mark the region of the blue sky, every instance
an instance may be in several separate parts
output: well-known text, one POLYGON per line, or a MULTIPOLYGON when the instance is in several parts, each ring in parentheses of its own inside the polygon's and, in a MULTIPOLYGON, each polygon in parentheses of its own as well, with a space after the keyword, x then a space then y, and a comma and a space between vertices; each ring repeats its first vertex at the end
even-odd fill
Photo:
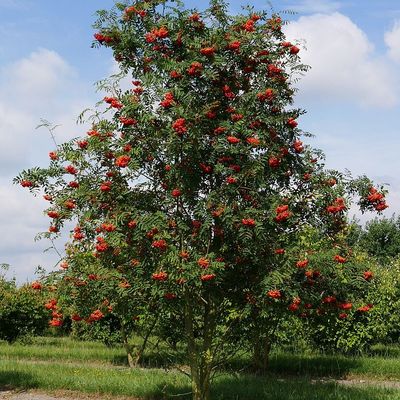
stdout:
MULTIPOLYGON (((40 199, 33 199, 26 190, 12 186, 11 180, 21 169, 36 165, 47 165, 47 152, 53 149, 46 131, 34 130, 41 117, 61 125, 56 134, 60 142, 84 133, 85 128, 74 123, 81 109, 92 106, 103 96, 95 91, 94 82, 109 75, 115 68, 110 52, 105 49, 91 49, 95 11, 100 8, 111 8, 112 0, 93 0, 62 2, 46 0, 0 0, 0 222, 4 235, 0 244, 0 261, 12 265, 10 275, 15 275, 20 283, 32 279, 38 264, 50 269, 57 259, 52 252, 42 253, 48 244, 32 240, 36 233, 47 229, 48 221, 41 213, 45 205, 40 199)), ((366 174, 380 183, 389 183, 389 191, 387 216, 400 211, 400 158, 398 154, 400 121, 400 2, 396 0, 276 0, 271 2, 277 11, 291 9, 298 13, 287 17, 292 21, 285 29, 289 39, 300 44, 303 60, 313 68, 300 82, 296 104, 309 112, 300 121, 302 128, 316 135, 311 144, 324 150, 327 156, 327 166, 343 170, 347 167, 355 175, 366 174)), ((255 0, 251 3, 258 9, 269 9, 268 1, 255 0)), ((231 0, 231 12, 238 12, 245 1, 231 0)), ((193 0, 186 2, 188 7, 201 7, 204 2, 193 0)), ((369 213, 363 220, 374 217, 369 213)))

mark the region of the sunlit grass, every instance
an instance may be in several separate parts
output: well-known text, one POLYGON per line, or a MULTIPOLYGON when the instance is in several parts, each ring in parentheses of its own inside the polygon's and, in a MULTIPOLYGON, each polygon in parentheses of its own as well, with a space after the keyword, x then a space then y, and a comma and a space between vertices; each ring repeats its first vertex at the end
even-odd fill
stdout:
MULTIPOLYGON (((73 340, 69 338, 55 338, 39 337, 34 339, 29 343, 15 343, 11 345, 6 342, 0 342, 0 359, 21 359, 44 361, 61 361, 72 363, 81 363, 79 362, 126 366, 128 362, 126 352, 122 345, 109 347, 99 342, 89 342, 73 340)), ((163 367, 177 363, 182 363, 182 351, 178 352, 172 352, 166 344, 161 344, 155 350, 153 345, 149 345, 143 360, 143 365, 150 367, 163 367)), ((130 344, 139 344, 141 340, 133 338, 130 344)))
POLYGON ((126 353, 122 347, 107 347, 101 343, 93 342, 86 342, 76 341, 66 338, 38 338, 31 344, 25 344, 15 343, 10 345, 5 342, 0 342, 0 358, 42 360, 52 360, 57 361, 62 360, 68 362, 74 361, 79 362, 94 362, 116 364, 124 364, 126 357, 126 353))

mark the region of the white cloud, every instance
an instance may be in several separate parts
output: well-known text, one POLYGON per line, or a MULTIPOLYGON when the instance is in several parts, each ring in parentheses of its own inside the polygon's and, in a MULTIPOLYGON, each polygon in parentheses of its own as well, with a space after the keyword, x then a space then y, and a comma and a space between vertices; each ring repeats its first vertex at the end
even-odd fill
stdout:
POLYGON ((304 39, 306 43, 306 49, 301 52, 303 62, 313 67, 301 81, 299 87, 304 95, 321 101, 325 99, 352 102, 366 106, 391 107, 398 102, 397 89, 398 84, 396 74, 391 68, 390 63, 386 60, 378 57, 374 52, 374 47, 364 32, 346 16, 337 12, 329 15, 319 14, 301 17, 287 26, 285 32, 289 40, 304 39))
POLYGON ((35 278, 35 273, 38 266, 43 267, 47 272, 60 269, 58 268, 52 268, 58 263, 58 256, 53 252, 44 252, 36 247, 36 248, 29 252, 21 253, 17 252, 10 254, 1 261, 10 266, 9 270, 6 274, 6 278, 9 279, 16 278, 17 284, 23 284, 27 282, 32 282, 35 278))
POLYGON ((46 157, 46 150, 50 151, 53 146, 47 133, 34 130, 42 117, 56 124, 63 124, 55 133, 62 141, 79 135, 78 127, 74 126, 74 120, 81 110, 92 102, 87 99, 81 94, 84 88, 73 68, 57 53, 46 49, 41 49, 34 52, 27 57, 1 69, 0 90, 0 167, 3 176, 13 171, 30 166, 32 162, 36 163, 46 157))
POLYGON ((0 102, 0 135, 1 139, 0 156, 0 169, 3 175, 8 171, 16 168, 16 166, 20 165, 26 157, 28 151, 27 147, 22 145, 22 129, 26 126, 30 126, 33 122, 31 118, 22 112, 10 107, 6 104, 0 102))
POLYGON ((341 8, 341 3, 337 1, 321 0, 303 0, 288 5, 287 8, 294 11, 301 13, 311 14, 316 13, 331 13, 336 11, 341 8))
MULTIPOLYGON (((19 282, 21 282, 28 278, 32 280, 36 266, 40 265, 48 269, 55 265, 59 257, 54 251, 43 253, 44 250, 50 246, 50 242, 43 240, 35 242, 34 239, 38 232, 46 231, 49 224, 49 218, 42 213, 46 206, 45 202, 40 196, 34 197, 27 191, 2 181, 0 188, 0 225, 4 233, 0 242, 0 252, 1 256, 0 263, 5 263, 10 264, 11 268, 8 274, 9 277, 16 276, 19 282)), ((62 250, 63 245, 59 242, 60 249, 62 250)))
POLYGON ((48 218, 43 215, 43 211, 47 206, 43 200, 35 198, 22 188, 11 185, 12 178, 21 170, 37 165, 48 165, 48 152, 54 148, 48 132, 34 130, 42 117, 62 126, 55 133, 59 143, 85 133, 87 127, 75 125, 75 119, 81 110, 95 103, 96 98, 87 98, 83 93, 93 92, 91 84, 82 83, 73 68, 56 52, 45 49, 40 49, 10 65, 3 67, 0 71, 0 167, 1 174, 0 185, 0 225, 5 233, 0 244, 0 263, 10 263, 12 268, 9 274, 15 274, 19 282, 32 277, 35 269, 40 263, 45 267, 52 267, 58 258, 52 253, 42 253, 49 245, 47 241, 34 242, 35 235, 39 232, 47 230, 49 223, 48 218))
POLYGON ((5 184, 0 189, 0 201, 1 207, 0 224, 7 234, 3 236, 0 245, 0 254, 4 255, 8 252, 13 251, 21 253, 25 253, 32 250, 34 242, 34 238, 39 231, 46 230, 48 223, 48 219, 43 215, 44 203, 43 199, 33 197, 29 192, 19 187, 5 184))
POLYGON ((397 20, 394 25, 392 29, 392 30, 386 32, 384 36, 385 44, 387 45, 388 49, 388 53, 389 57, 395 61, 400 63, 400 20, 397 20))
POLYGON ((2 94, 2 99, 7 105, 26 112, 37 112, 54 111, 54 104, 48 101, 48 99, 58 95, 61 90, 66 89, 72 90, 70 86, 73 82, 75 77, 75 73, 72 67, 55 52, 45 49, 39 49, 38 51, 32 52, 29 56, 9 65, 5 66, 1 70, 0 90, 2 94), (18 103, 18 108, 14 106, 18 103))

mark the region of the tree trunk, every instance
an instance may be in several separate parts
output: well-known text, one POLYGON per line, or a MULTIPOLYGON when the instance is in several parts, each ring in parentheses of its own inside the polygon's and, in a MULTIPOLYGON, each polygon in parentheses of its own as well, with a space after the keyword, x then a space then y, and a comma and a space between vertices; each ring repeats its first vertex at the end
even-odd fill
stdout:
POLYGON ((128 365, 132 368, 136 368, 142 362, 142 358, 151 334, 157 322, 158 318, 157 316, 148 329, 142 343, 139 347, 134 346, 129 344, 128 337, 124 324, 121 320, 121 334, 123 342, 123 345, 126 351, 128 360, 128 365))
POLYGON ((263 361, 263 370, 264 372, 268 372, 269 368, 270 355, 271 347, 271 343, 269 339, 267 337, 264 342, 263 361))
POLYGON ((127 358, 129 367, 134 369, 137 365, 139 361, 137 357, 135 359, 133 356, 133 346, 129 344, 128 339, 124 325, 121 322, 121 334, 123 342, 123 345, 127 354, 127 358))
POLYGON ((126 334, 125 327, 122 321, 121 323, 121 329, 122 343, 124 346, 125 351, 128 358, 128 364, 130 368, 134 368, 137 366, 137 362, 138 361, 134 360, 132 352, 132 347, 129 343, 128 341, 128 337, 126 334))
POLYGON ((147 343, 151 333, 152 333, 155 322, 147 332, 144 338, 141 346, 137 349, 136 354, 135 362, 135 366, 137 366, 142 362, 142 358, 147 345, 147 343))
POLYGON ((197 343, 194 335, 193 312, 190 299, 187 294, 186 298, 185 313, 185 329, 188 340, 188 353, 191 372, 192 390, 192 400, 210 400, 210 379, 212 367, 212 360, 211 345, 213 334, 214 324, 212 312, 210 312, 209 304, 206 306, 204 312, 204 328, 202 340, 197 343))
POLYGON ((264 374, 268 372, 269 366, 269 358, 271 347, 271 343, 269 338, 255 338, 253 346, 253 355, 252 360, 253 368, 256 373, 264 374))
POLYGON ((210 384, 211 366, 211 362, 208 360, 206 355, 200 354, 196 355, 197 362, 195 365, 191 365, 191 372, 192 386, 193 400, 210 400, 210 384))
POLYGON ((210 374, 211 370, 205 370, 201 369, 198 376, 192 375, 192 386, 193 400, 210 400, 210 374))

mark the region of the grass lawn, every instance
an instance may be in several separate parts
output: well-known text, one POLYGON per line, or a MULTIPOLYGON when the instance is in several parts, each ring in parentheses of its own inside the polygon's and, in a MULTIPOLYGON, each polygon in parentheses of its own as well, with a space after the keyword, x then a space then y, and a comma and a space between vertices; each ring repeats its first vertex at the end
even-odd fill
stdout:
MULTIPOLYGON (((35 388, 47 390, 76 390, 92 393, 129 396, 152 400, 176 398, 185 400, 190 399, 190 395, 184 395, 190 391, 188 378, 181 373, 172 369, 158 368, 146 368, 130 369, 126 368, 124 350, 117 348, 109 348, 99 343, 73 341, 69 339, 39 338, 29 345, 0 343, 0 386, 8 386, 19 388, 35 388)), ((400 380, 400 360, 397 352, 393 351, 388 353, 380 352, 378 356, 370 357, 351 357, 320 355, 290 355, 286 353, 274 353, 271 359, 271 374, 265 377, 233 372, 235 366, 242 367, 245 360, 239 359, 232 365, 230 370, 218 374, 213 384, 212 399, 253 400, 320 400, 324 399, 375 400, 389 400, 400 399, 400 390, 374 387, 367 384, 360 386, 344 386, 332 381, 319 382, 320 377, 344 378, 349 377, 376 380, 400 380)), ((154 361, 149 354, 147 363, 154 361)))

